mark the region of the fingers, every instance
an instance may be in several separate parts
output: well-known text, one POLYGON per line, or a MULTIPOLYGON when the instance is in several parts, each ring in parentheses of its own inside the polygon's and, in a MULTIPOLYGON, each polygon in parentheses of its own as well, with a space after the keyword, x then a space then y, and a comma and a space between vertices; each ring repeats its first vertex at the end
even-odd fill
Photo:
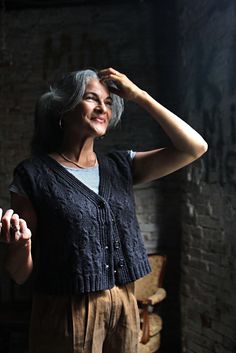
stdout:
POLYGON ((109 75, 121 76, 122 74, 116 70, 112 68, 105 68, 107 69, 103 69, 98 72, 98 75, 99 77, 109 75))
POLYGON ((27 224, 25 220, 21 219, 19 219, 20 232, 22 239, 30 239, 32 234, 31 233, 30 229, 27 226, 27 224))
POLYGON ((10 235, 10 241, 13 241, 18 240, 20 236, 19 231, 19 216, 17 214, 13 214, 10 220, 10 227, 9 231, 10 235))
POLYGON ((113 80, 115 81, 120 79, 120 78, 124 76, 124 75, 119 72, 116 70, 112 68, 109 68, 101 70, 98 72, 98 77, 102 80, 113 80))
POLYGON ((101 81, 106 83, 110 91, 111 92, 115 94, 124 98, 122 92, 122 88, 123 87, 125 82, 126 76, 124 75, 112 68, 107 68, 109 69, 104 69, 100 71, 99 70, 98 77, 99 77, 101 81))
POLYGON ((98 76, 100 80, 105 82, 111 92, 116 94, 121 97, 128 100, 133 100, 135 101, 138 96, 142 93, 142 90, 130 80, 129 80, 127 76, 119 72, 112 68, 107 68, 100 71, 99 70, 98 76))
POLYGON ((11 238, 10 232, 10 228, 11 224, 10 223, 12 216, 14 212, 12 209, 8 209, 10 210, 7 210, 1 220, 3 222, 1 222, 2 224, 0 236, 0 240, 4 242, 10 242, 10 236, 11 238))
POLYGON ((19 241, 20 239, 25 240, 31 238, 31 232, 26 223, 25 220, 19 218, 19 215, 15 213, 12 209, 7 210, 3 217, 2 214, 2 209, 0 209, 0 241, 2 242, 9 243, 13 243, 19 241))

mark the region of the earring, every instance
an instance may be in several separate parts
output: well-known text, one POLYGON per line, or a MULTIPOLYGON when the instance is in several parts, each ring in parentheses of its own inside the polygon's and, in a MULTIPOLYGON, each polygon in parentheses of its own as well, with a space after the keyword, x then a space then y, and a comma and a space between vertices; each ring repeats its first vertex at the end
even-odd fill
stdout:
POLYGON ((59 127, 62 131, 63 127, 63 122, 61 117, 59 120, 59 127))

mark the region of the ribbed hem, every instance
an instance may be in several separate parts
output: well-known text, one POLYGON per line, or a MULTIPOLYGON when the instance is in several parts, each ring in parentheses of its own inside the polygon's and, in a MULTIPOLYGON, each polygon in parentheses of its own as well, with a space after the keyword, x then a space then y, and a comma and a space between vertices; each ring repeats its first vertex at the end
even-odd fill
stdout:
POLYGON ((82 276, 78 275, 75 275, 73 281, 70 281, 61 274, 57 276, 51 278, 47 278, 41 279, 37 278, 37 284, 35 284, 34 288, 36 292, 46 293, 51 294, 81 294, 109 289, 113 287, 118 284, 126 284, 134 281, 146 275, 151 272, 151 268, 149 264, 148 259, 146 259, 140 263, 135 265, 129 269, 125 266, 117 270, 116 277, 113 271, 111 272, 107 270, 102 271, 98 274, 82 276))
POLYGON ((82 276, 75 274, 73 280, 70 280, 61 274, 60 276, 56 277, 49 278, 49 277, 42 279, 37 278, 35 283, 34 288, 36 292, 52 294, 81 294, 103 290, 111 288, 115 285, 115 278, 110 278, 108 271, 105 273, 101 273, 92 275, 82 276))
POLYGON ((138 279, 145 276, 146 275, 151 272, 151 268, 148 259, 144 259, 143 261, 137 264, 136 264, 129 268, 125 268, 124 270, 118 272, 116 283, 117 284, 125 284, 138 279))

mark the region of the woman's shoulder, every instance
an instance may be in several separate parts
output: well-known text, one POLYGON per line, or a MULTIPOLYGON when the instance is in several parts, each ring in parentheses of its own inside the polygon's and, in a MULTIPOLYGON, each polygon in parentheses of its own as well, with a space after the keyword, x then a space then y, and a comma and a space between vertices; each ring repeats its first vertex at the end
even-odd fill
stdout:
POLYGON ((109 152, 106 156, 109 165, 116 165, 117 168, 121 170, 124 170, 132 172, 132 169, 133 153, 131 153, 131 150, 114 150, 116 151, 109 152))
POLYGON ((38 168, 39 166, 40 161, 40 157, 36 155, 32 155, 22 160, 18 163, 14 169, 14 173, 22 171, 28 171, 32 170, 32 171, 38 168))
POLYGON ((136 153, 135 151, 131 150, 114 150, 112 151, 107 153, 107 156, 112 158, 113 157, 127 158, 132 160, 134 157, 136 153))

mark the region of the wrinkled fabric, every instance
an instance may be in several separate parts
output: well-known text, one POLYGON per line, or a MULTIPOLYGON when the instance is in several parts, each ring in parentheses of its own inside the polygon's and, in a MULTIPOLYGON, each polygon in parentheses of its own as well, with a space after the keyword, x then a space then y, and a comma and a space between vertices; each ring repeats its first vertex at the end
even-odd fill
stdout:
POLYGON ((137 304, 134 294, 134 283, 130 283, 122 286, 116 286, 111 289, 88 294, 68 296, 40 295, 35 295, 33 302, 32 315, 30 333, 30 348, 29 353, 137 353, 138 347, 139 321, 139 316, 137 304))

